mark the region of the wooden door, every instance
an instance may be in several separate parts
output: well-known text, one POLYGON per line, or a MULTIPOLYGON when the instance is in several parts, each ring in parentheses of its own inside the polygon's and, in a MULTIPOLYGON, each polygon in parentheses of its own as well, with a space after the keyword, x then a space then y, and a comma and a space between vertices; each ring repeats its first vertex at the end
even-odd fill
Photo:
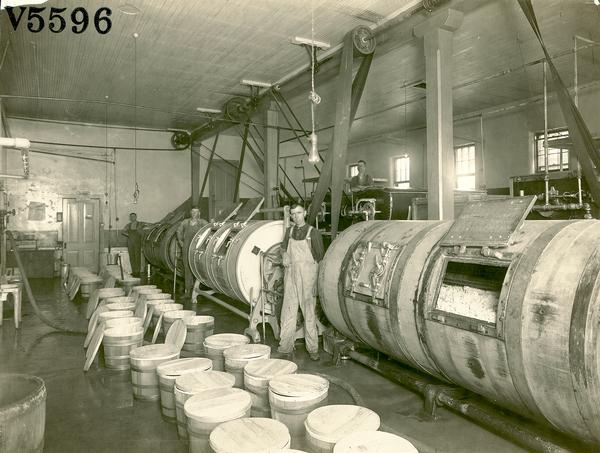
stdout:
POLYGON ((98 271, 99 237, 99 213, 100 201, 97 199, 85 199, 63 198, 63 256, 65 261, 72 266, 78 266, 86 267, 95 272, 98 271))
POLYGON ((213 219, 221 208, 230 207, 234 197, 236 174, 239 161, 232 161, 214 160, 212 163, 209 178, 209 217, 213 219))

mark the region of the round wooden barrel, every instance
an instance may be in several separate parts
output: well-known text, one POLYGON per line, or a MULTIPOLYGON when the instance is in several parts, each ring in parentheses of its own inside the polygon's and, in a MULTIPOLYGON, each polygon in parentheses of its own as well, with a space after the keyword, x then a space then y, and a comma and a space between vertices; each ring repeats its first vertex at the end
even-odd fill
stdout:
POLYGON ((197 258, 196 268, 199 273, 199 279, 207 285, 219 292, 223 292, 223 290, 219 287, 214 275, 212 263, 216 260, 221 259, 217 253, 226 243, 229 235, 233 227, 234 222, 227 222, 217 228, 217 230, 213 232, 206 246, 205 252, 197 258))
MULTIPOLYGON (((585 441, 600 443, 600 427, 596 394, 600 396, 600 356, 596 340, 600 323, 600 301, 594 288, 600 287, 600 222, 595 220, 555 221, 524 221, 505 247, 489 250, 472 247, 465 238, 466 253, 454 252, 452 222, 363 222, 344 230, 332 244, 320 265, 319 282, 320 299, 328 319, 345 336, 369 345, 414 368, 477 393, 505 407, 585 441), (374 298, 364 279, 376 271, 375 257, 381 264, 381 253, 387 254, 387 265, 383 270, 378 293, 374 298), (366 256, 359 264, 357 256, 366 256)), ((521 198, 507 201, 517 205, 521 198)))
POLYGON ((157 367, 157 373, 159 381, 161 406, 161 412, 165 420, 171 423, 177 423, 174 393, 174 387, 176 378, 182 375, 199 371, 207 371, 212 369, 212 361, 205 358, 182 358, 163 363, 157 367))
POLYGON ((243 388, 244 384, 244 368, 247 364, 257 360, 266 359, 270 358, 271 349, 270 346, 261 344, 248 344, 244 345, 233 346, 223 351, 225 370, 236 377, 234 387, 243 388))
POLYGON ((115 311, 107 311, 99 314, 98 321, 99 323, 103 323, 109 319, 120 318, 126 318, 133 317, 134 315, 133 311, 129 310, 119 310, 115 311))
POLYGON ((186 341, 183 347, 182 355, 185 354, 195 356, 202 356, 205 354, 204 347, 204 339, 214 334, 214 317, 210 316, 206 316, 196 315, 196 316, 183 318, 187 329, 186 341))
POLYGON ((213 370, 217 370, 221 371, 224 370, 224 362, 223 351, 230 347, 249 343, 250 339, 244 335, 229 333, 224 333, 220 334, 216 334, 205 338, 204 343, 205 355, 213 361, 213 370))
POLYGON ((325 379, 315 375, 305 374, 291 374, 277 376, 271 379, 269 383, 269 399, 271 407, 271 413, 273 418, 282 422, 287 426, 292 436, 299 437, 304 437, 306 433, 304 423, 309 413, 318 407, 325 404, 328 394, 329 382, 325 379))
POLYGON ((155 289, 158 287, 155 285, 136 285, 131 288, 129 295, 128 293, 128 295, 135 298, 136 300, 140 290, 149 289, 155 289))
POLYGON ((260 265, 261 255, 254 252, 257 248, 265 252, 282 242, 284 234, 283 221, 261 220, 259 221, 250 221, 241 229, 232 228, 223 244, 215 250, 216 259, 212 259, 209 263, 217 290, 233 298, 251 304, 250 296, 252 292, 255 298, 261 287, 260 265))
POLYGON ((192 396, 206 390, 219 390, 231 388, 235 382, 235 378, 228 373, 213 370, 190 373, 176 378, 174 389, 178 433, 181 438, 187 439, 187 418, 184 409, 184 403, 192 396))
POLYGON ((298 367, 294 362, 280 359, 262 359, 251 362, 244 367, 244 388, 251 393, 252 401, 252 417, 271 417, 271 411, 268 394, 269 381, 276 376, 283 375, 292 374, 296 372, 298 367))
POLYGON ((368 432, 356 432, 345 437, 338 442, 333 449, 333 453, 353 453, 357 452, 368 453, 418 453, 418 451, 411 442, 397 435, 380 431, 372 431, 368 432))
POLYGON ((188 252, 188 261, 192 272, 195 277, 200 280, 202 284, 209 286, 209 284, 205 277, 201 272, 200 267, 200 262, 204 260, 204 256, 206 249, 211 237, 218 228, 215 223, 209 223, 200 229, 194 236, 190 244, 188 252))
POLYGON ((138 326, 142 326, 143 322, 140 318, 134 317, 128 317, 124 318, 117 318, 107 319, 104 323, 105 329, 109 329, 114 327, 129 326, 133 327, 138 326))
POLYGON ((307 437, 311 450, 315 453, 331 453, 334 447, 339 440, 355 432, 378 431, 380 424, 380 418, 377 413, 364 407, 352 405, 328 405, 316 409, 310 412, 305 422, 307 437))
POLYGON ((283 449, 290 447, 291 438, 287 427, 281 422, 268 418, 240 418, 235 420, 222 423, 213 430, 210 435, 210 446, 214 453, 251 453, 271 451, 276 448, 283 449))
POLYGON ((151 228, 145 236, 142 249, 148 263, 154 266, 168 271, 172 274, 175 268, 178 276, 183 275, 182 259, 176 259, 176 255, 181 256, 180 246, 177 240, 177 232, 180 222, 174 224, 162 223, 151 228))
POLYGON ((158 400, 160 395, 158 377, 155 369, 162 363, 175 359, 179 357, 179 349, 175 345, 165 344, 154 344, 140 347, 130 350, 130 361, 132 381, 132 388, 134 398, 142 400, 158 400))
POLYGON ((91 294, 94 290, 98 289, 102 283, 102 278, 93 275, 91 276, 84 276, 80 277, 80 293, 83 298, 89 298, 91 294))
POLYGON ((44 445, 46 410, 46 398, 47 394, 44 381, 40 377, 22 374, 0 374, 0 425, 1 429, 0 446, 2 452, 21 452, 42 453, 44 445))
POLYGON ((118 302, 116 303, 107 303, 106 306, 107 307, 109 311, 118 311, 125 310, 134 311, 135 307, 135 303, 129 302, 118 302))
MULTIPOLYGON (((107 329, 104 333, 103 341, 105 364, 107 368, 118 370, 126 370, 130 368, 130 350, 142 346, 143 342, 143 328, 139 326, 126 325, 107 329)), ((127 318, 119 318, 122 319, 129 319, 127 318)))
POLYGON ((182 310, 174 310, 165 312, 162 323, 162 328, 164 332, 167 332, 170 327, 174 321, 178 319, 182 319, 185 321, 185 317, 191 317, 196 315, 196 312, 193 310, 186 310, 180 309, 182 310))
POLYGON ((189 435, 189 453, 204 453, 209 450, 209 438, 212 431, 222 423, 244 417, 249 417, 251 408, 251 399, 249 393, 243 390, 235 388, 223 388, 202 391, 185 401, 184 410, 187 421, 187 431, 189 435))

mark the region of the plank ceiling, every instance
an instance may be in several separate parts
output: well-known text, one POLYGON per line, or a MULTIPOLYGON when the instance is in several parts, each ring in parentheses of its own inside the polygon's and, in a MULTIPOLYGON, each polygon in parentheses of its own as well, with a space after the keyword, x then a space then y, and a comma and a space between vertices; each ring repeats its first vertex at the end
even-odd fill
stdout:
MULTIPOLYGON (((35 34, 28 31, 24 23, 14 32, 4 11, 0 23, 0 90, 8 116, 104 124, 107 115, 109 123, 139 127, 192 129, 202 124, 206 116, 196 111, 197 107, 219 108, 233 95, 247 95, 249 90, 238 83, 242 79, 276 81, 308 61, 306 51, 289 43, 290 36, 311 36, 311 3, 288 0, 122 0, 111 2, 113 29, 103 37, 90 28, 82 34, 42 32, 35 34), (107 96, 111 104, 108 109, 101 103, 107 96)), ((542 91, 541 64, 515 70, 504 76, 480 80, 511 68, 517 68, 542 57, 541 50, 515 0, 466 0, 453 2, 455 8, 465 11, 465 20, 454 39, 454 97, 456 114, 475 112, 539 95, 542 91)), ((354 139, 385 133, 401 134, 404 129, 424 124, 424 90, 403 84, 425 78, 421 41, 410 37, 411 24, 426 17, 422 14, 396 27, 394 37, 378 47, 353 132, 354 139)), ((574 34, 600 42, 600 9, 590 0, 533 0, 545 40, 552 54, 564 53, 573 47, 574 34)), ((358 25, 375 25, 411 2, 407 0, 313 0, 316 38, 338 44, 345 33, 358 25)), ((317 78, 317 90, 324 100, 318 111, 318 127, 328 127, 333 121, 335 79, 317 78)), ((579 82, 585 84, 600 80, 600 47, 584 49, 579 55, 579 82)), ((97 0, 49 1, 44 5, 73 8, 83 6, 91 12, 108 3, 97 0)), ((555 60, 566 81, 573 80, 573 54, 567 53, 555 60)), ((289 100, 304 124, 309 126, 306 93, 289 100)))

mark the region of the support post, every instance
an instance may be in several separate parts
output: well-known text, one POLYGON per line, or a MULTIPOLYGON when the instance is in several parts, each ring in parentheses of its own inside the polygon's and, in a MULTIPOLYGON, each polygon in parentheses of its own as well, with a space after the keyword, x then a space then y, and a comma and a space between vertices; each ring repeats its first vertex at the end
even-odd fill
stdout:
POLYGON ((427 156, 428 175, 427 179, 428 189, 428 219, 433 220, 450 220, 454 218, 454 198, 455 178, 453 136, 452 63, 453 33, 462 24, 463 16, 461 12, 451 9, 446 9, 414 28, 415 36, 424 40, 426 75, 427 156))
POLYGON ((249 123, 249 119, 245 126, 244 133, 242 139, 243 140, 238 170, 236 177, 235 188, 233 200, 235 202, 239 202, 239 189, 244 161, 245 153, 248 141, 249 123))
MULTIPOLYGON (((278 183, 277 179, 278 167, 278 136, 279 116, 276 106, 271 102, 265 112, 265 130, 263 135, 264 139, 264 188, 265 208, 272 208, 277 207, 277 189, 278 183)), ((272 219, 276 218, 276 214, 270 213, 265 217, 272 219)))
POLYGON ((200 168, 201 158, 200 154, 192 151, 192 147, 190 144, 191 168, 191 200, 192 206, 196 206, 199 204, 200 194, 200 168))
POLYGON ((220 133, 218 131, 217 133, 214 140, 210 156, 208 161, 206 171, 203 180, 202 186, 200 192, 200 198, 202 198, 204 193, 205 188, 210 174, 210 171, 216 150, 216 148, 218 141, 220 133))

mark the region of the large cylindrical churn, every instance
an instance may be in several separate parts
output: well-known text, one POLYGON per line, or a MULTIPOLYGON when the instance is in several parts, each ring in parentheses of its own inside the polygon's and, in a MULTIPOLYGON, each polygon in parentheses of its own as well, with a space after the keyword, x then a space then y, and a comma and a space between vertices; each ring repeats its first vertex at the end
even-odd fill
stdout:
POLYGON ((223 294, 246 303, 250 304, 252 298, 256 299, 261 288, 261 253, 272 253, 279 245, 283 239, 284 232, 283 221, 251 221, 247 223, 227 222, 216 229, 208 225, 197 233, 190 247, 189 254, 190 259, 195 261, 190 267, 197 278, 204 284, 223 294))
POLYGON ((336 328, 350 338, 367 344, 415 368, 478 393, 503 406, 529 417, 544 420, 563 432, 588 441, 600 442, 600 367, 598 341, 600 317, 600 222, 594 220, 572 221, 524 221, 528 199, 515 198, 502 201, 471 203, 455 222, 417 221, 375 221, 359 223, 342 232, 329 248, 320 268, 319 279, 320 298, 326 315, 336 328))
POLYGON ((176 269, 179 276, 183 275, 183 262, 181 256, 182 251, 177 239, 177 232, 180 222, 172 224, 165 223, 156 225, 145 235, 143 243, 143 252, 147 262, 156 267, 172 272, 176 269))
POLYGON ((0 452, 42 453, 44 447, 46 404, 46 388, 43 380, 38 377, 24 374, 1 374, 0 379, 0 452))

